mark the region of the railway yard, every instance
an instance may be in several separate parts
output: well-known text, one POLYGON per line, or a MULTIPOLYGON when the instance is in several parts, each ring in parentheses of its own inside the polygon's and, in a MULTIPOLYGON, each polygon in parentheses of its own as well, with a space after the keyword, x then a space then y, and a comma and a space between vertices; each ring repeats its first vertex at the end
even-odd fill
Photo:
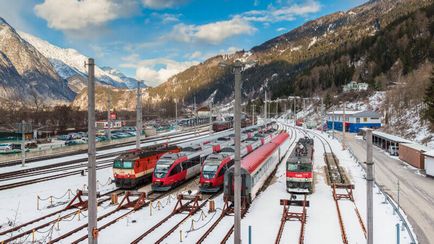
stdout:
MULTIPOLYGON (((285 129, 288 135, 285 142, 276 146, 280 159, 268 169, 262 178, 250 187, 258 190, 251 194, 242 212, 242 237, 245 242, 250 238, 253 243, 366 243, 366 187, 365 172, 348 151, 344 151, 337 140, 333 140, 325 133, 293 126, 290 121, 279 120, 274 126, 277 130, 269 141, 261 141, 263 146, 274 143, 285 129), (299 194, 287 192, 287 160, 300 138, 313 138, 313 194, 299 194)), ((132 189, 117 189, 113 180, 113 161, 122 152, 133 149, 134 145, 125 145, 97 152, 98 225, 98 241, 102 243, 233 243, 233 209, 227 197, 227 188, 213 193, 200 193, 200 174, 190 176, 164 192, 154 191, 150 182, 132 189)), ((11 243, 86 243, 87 239, 86 153, 49 159, 35 160, 23 168, 19 165, 8 165, 0 168, 0 242, 11 243)), ((396 243, 396 224, 400 222, 391 205, 385 202, 385 196, 375 187, 374 192, 374 243, 396 243)), ((211 133, 206 129, 193 132, 189 131, 143 139, 141 146, 150 146, 162 143, 186 146, 195 143, 217 143, 217 138, 228 137, 232 130, 228 130, 211 133)), ((401 243, 412 243, 409 232, 403 229, 399 231, 401 243)))

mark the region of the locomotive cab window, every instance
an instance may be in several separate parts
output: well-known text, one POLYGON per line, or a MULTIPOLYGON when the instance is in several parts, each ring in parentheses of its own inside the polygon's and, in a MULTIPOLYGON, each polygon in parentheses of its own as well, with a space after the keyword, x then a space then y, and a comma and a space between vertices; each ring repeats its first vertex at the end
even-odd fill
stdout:
POLYGON ((182 171, 181 166, 180 164, 176 165, 170 172, 170 176, 172 176, 181 172, 182 171))

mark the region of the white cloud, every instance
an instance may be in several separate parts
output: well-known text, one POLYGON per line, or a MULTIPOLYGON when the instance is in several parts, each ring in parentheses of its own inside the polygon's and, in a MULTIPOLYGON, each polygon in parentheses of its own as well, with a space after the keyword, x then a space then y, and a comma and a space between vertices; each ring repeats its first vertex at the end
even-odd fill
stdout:
POLYGON ((154 9, 158 9, 173 8, 183 4, 187 2, 189 0, 142 0, 143 5, 148 8, 154 9))
POLYGON ((152 13, 152 17, 153 16, 159 19, 160 19, 163 24, 166 24, 178 22, 180 21, 179 19, 181 15, 182 14, 173 14, 165 13, 161 14, 157 13, 152 13))
POLYGON ((282 32, 288 30, 286 28, 282 27, 278 28, 275 30, 278 32, 282 32))
POLYGON ((137 11, 138 7, 138 4, 136 0, 93 0, 89 1, 65 0, 60 1, 56 0, 44 0, 42 4, 37 4, 34 8, 36 15, 44 19, 48 22, 48 27, 64 31, 78 31, 82 29, 88 29, 88 28, 101 26, 108 22, 118 18, 129 16, 137 11))
POLYGON ((138 60, 138 56, 133 54, 122 59, 128 63, 121 64, 121 67, 132 68, 136 68, 136 79, 145 81, 147 85, 153 86, 157 86, 162 83, 166 81, 171 77, 185 70, 194 65, 196 65, 200 62, 195 61, 191 61, 179 62, 171 59, 165 58, 159 58, 142 60, 138 60))
POLYGON ((187 25, 182 23, 174 26, 172 31, 168 37, 174 39, 178 41, 190 43, 191 42, 202 42, 214 44, 218 44, 228 38, 239 35, 246 34, 252 34, 258 30, 247 21, 237 16, 229 20, 220 21, 202 25, 187 25))
POLYGON ((290 21, 294 20, 298 16, 302 16, 320 11, 321 5, 315 0, 309 0, 302 4, 291 4, 293 5, 275 7, 271 5, 265 10, 254 10, 245 12, 237 16, 248 21, 257 22, 271 22, 290 21))

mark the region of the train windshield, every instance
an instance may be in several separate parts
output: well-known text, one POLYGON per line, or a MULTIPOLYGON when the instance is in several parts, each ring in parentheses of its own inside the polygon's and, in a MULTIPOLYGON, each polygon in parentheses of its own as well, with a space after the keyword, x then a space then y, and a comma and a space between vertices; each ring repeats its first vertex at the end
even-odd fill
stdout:
POLYGON ((203 167, 202 173, 204 178, 206 179, 210 179, 214 177, 219 166, 220 165, 211 165, 213 164, 209 165, 205 164, 203 167))
POLYGON ((312 164, 288 164, 288 171, 297 172, 308 172, 312 171, 312 164))
POLYGON ((132 161, 125 161, 119 160, 115 160, 114 163, 113 167, 115 168, 132 169, 134 165, 132 161))
POLYGON ((158 161, 156 166, 154 170, 154 176, 157 178, 164 178, 166 176, 171 165, 171 161, 165 160, 161 160, 159 161, 158 161))

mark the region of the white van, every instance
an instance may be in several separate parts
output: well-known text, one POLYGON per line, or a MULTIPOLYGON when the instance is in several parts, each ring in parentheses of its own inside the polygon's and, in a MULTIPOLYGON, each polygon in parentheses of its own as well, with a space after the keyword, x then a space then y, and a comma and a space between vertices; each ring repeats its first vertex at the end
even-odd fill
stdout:
POLYGON ((390 145, 389 148, 389 154, 392 156, 399 156, 399 147, 394 145, 390 145))

